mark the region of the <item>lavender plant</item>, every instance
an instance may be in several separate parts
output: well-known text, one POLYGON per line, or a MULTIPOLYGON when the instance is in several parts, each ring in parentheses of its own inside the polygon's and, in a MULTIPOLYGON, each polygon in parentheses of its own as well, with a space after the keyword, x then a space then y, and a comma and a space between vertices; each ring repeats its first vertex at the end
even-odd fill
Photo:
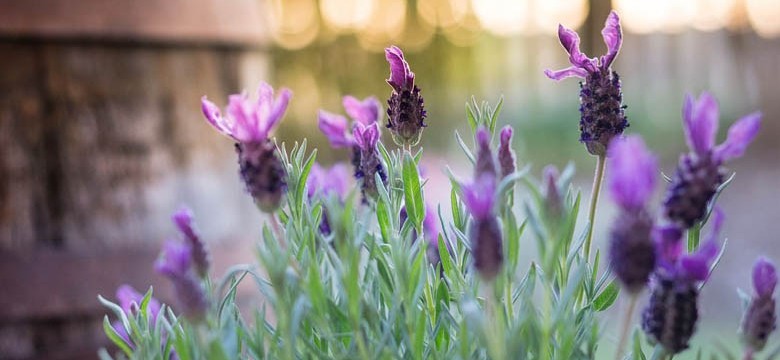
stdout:
MULTIPOLYGON (((699 230, 708 222, 717 198, 733 178, 724 179, 723 162, 741 155, 758 130, 760 115, 751 115, 732 126, 725 144, 713 148, 718 106, 708 94, 696 103, 689 95, 683 110, 684 130, 693 152, 683 156, 659 218, 654 215, 652 200, 659 173, 656 160, 639 135, 622 136, 627 125, 618 75, 610 68, 623 41, 618 16, 611 12, 603 33, 609 52, 598 59, 588 59, 579 51, 577 34, 561 26, 558 34, 574 66, 547 75, 555 80, 574 75, 585 79, 581 92, 581 140, 598 160, 587 224, 578 223, 582 194, 571 185, 574 168, 544 167, 542 179, 534 179, 528 166, 519 169, 511 143, 513 128, 508 125, 495 134, 503 98, 494 106, 474 99, 465 106, 471 146, 456 132, 455 137, 474 170, 464 176, 447 169, 451 187, 449 202, 437 203, 425 195, 429 184, 418 165, 425 154, 417 146, 427 117, 414 74, 399 47, 386 49, 392 91, 385 120, 378 99, 345 97, 343 103, 353 125, 343 116, 321 110, 318 115, 319 128, 334 148, 346 148, 353 172, 341 163, 328 168, 316 163, 317 150, 309 150, 305 139, 292 145, 271 140, 269 132, 281 121, 292 93, 285 89, 276 98, 270 85, 262 84, 256 101, 244 94, 230 96, 225 117, 205 96, 202 101, 206 121, 236 142, 240 176, 259 209, 269 215, 257 247, 258 264, 235 264, 221 278, 212 278, 208 250, 194 226, 193 213, 183 209, 172 216, 180 238, 166 242, 155 269, 171 281, 176 303, 171 307, 155 299, 151 288, 143 295, 126 286, 119 287, 117 303, 98 297, 116 320, 105 317, 105 332, 118 351, 100 350, 101 359, 374 359, 594 359, 605 344, 604 313, 622 296, 628 301, 615 359, 669 358, 689 347, 697 327, 699 293, 724 251, 718 235, 723 216, 717 209, 709 237, 699 247, 699 230), (602 262, 601 249, 590 252, 599 188, 608 163, 608 189, 619 210, 610 227, 607 261, 602 262), (262 307, 241 309, 236 301, 237 285, 243 281, 255 282, 262 307), (633 328, 639 325, 654 348, 648 357, 636 331, 628 354, 624 352, 633 328), (632 311, 645 287, 649 294, 640 325, 632 322, 632 311), (383 120, 398 148, 390 148, 382 141, 379 125, 383 120), (527 239, 535 239, 536 252, 524 244, 527 239)), ((746 298, 746 312, 740 328, 747 360, 765 347, 776 320, 773 292, 777 281, 773 264, 759 259, 752 275, 756 294, 746 298)))

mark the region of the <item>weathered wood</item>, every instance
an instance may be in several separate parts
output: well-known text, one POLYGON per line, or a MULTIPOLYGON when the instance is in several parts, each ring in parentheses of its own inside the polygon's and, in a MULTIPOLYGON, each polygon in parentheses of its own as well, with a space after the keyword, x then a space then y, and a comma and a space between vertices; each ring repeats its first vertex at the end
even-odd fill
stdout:
POLYGON ((0 36, 11 37, 37 37, 49 39, 112 39, 138 41, 170 42, 180 45, 187 42, 208 43, 223 45, 262 45, 268 40, 267 29, 268 10, 264 1, 250 0, 168 0, 164 1, 148 0, 82 0, 78 1, 64 0, 0 0, 0 36))

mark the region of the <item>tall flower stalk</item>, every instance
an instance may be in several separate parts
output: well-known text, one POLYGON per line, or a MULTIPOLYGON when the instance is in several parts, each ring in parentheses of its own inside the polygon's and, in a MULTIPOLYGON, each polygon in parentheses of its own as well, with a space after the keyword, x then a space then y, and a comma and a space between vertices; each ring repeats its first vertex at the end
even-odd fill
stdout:
POLYGON ((588 152, 597 157, 597 161, 588 213, 589 225, 586 241, 583 250, 585 258, 589 259, 597 206, 606 164, 604 159, 607 154, 608 146, 613 138, 621 135, 628 124, 622 101, 621 81, 618 74, 611 67, 622 46, 622 31, 619 18, 616 12, 612 11, 608 16, 601 34, 607 47, 607 53, 597 58, 589 58, 579 49, 580 39, 576 32, 559 24, 558 34, 560 42, 569 55, 570 67, 555 71, 545 70, 546 76, 554 80, 560 80, 571 77, 577 77, 584 80, 580 85, 580 133, 580 141, 585 145, 588 152))

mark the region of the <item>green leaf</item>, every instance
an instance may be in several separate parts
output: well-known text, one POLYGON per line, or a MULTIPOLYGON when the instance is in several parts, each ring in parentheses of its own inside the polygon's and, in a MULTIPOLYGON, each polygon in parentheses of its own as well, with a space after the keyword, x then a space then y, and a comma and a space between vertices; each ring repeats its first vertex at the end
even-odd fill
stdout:
MULTIPOLYGON (((116 345, 129 357, 131 357, 133 352, 129 345, 125 342, 113 327, 110 322, 108 316, 104 316, 103 327, 105 333, 110 340, 116 345)), ((129 329, 125 329, 129 334, 129 329)))
POLYGON ((632 359, 635 360, 646 360, 646 358, 642 350, 641 339, 640 332, 635 330, 633 334, 633 342, 632 359))
POLYGON ((618 297, 620 289, 614 279, 595 299, 593 304, 596 311, 603 311, 609 308, 615 302, 618 297))
POLYGON ((457 142, 472 165, 476 163, 475 157, 460 135, 458 131, 455 131, 454 133, 457 142))
POLYGON ((419 233, 422 233, 422 223, 425 216, 425 205, 423 201, 423 195, 416 163, 409 153, 405 151, 404 156, 402 173, 403 177, 404 190, 406 210, 409 218, 419 233))

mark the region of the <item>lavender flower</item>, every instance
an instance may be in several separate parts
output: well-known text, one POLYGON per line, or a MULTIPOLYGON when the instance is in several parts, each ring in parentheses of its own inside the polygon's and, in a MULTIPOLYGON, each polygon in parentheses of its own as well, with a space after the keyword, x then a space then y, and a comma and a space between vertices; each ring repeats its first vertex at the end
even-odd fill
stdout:
MULTIPOLYGON (((327 170, 315 162, 310 172, 307 181, 307 193, 310 200, 317 194, 325 197, 335 195, 340 202, 343 202, 348 191, 348 183, 349 173, 347 167, 342 164, 335 164, 327 170)), ((331 229, 327 211, 323 210, 322 216, 319 227, 321 233, 327 235, 331 234, 331 229)))
POLYGON ((581 84, 580 97, 580 111, 581 115, 580 126, 581 135, 580 140, 591 154, 603 157, 607 151, 607 147, 613 138, 623 133, 624 129, 629 125, 624 112, 625 107, 622 103, 621 81, 618 74, 610 67, 619 51, 622 44, 622 33, 619 18, 616 12, 612 11, 607 18, 602 33, 603 38, 608 50, 606 54, 598 58, 589 58, 579 50, 580 39, 577 33, 559 24, 558 34, 561 43, 569 55, 569 59, 572 66, 558 71, 545 70, 545 75, 554 80, 559 80, 571 77, 578 77, 586 80, 581 84))
POLYGON ((699 284, 709 277, 711 263, 718 254, 717 236, 722 222, 722 213, 716 212, 713 230, 710 236, 695 253, 683 255, 682 230, 673 225, 659 228, 656 232, 656 242, 658 249, 658 266, 652 278, 650 287, 651 291, 649 303, 642 313, 642 328, 652 341, 662 344, 668 353, 675 354, 689 347, 689 341, 694 333, 698 319, 698 304, 699 284))
POLYGON ((472 215, 473 221, 469 230, 469 236, 472 254, 474 258, 474 266, 482 278, 487 281, 493 281, 502 267, 503 261, 502 233, 494 211, 496 184, 495 177, 490 174, 483 174, 474 183, 462 186, 464 202, 472 215))
POLYGON ((548 165, 543 170, 543 182, 542 194, 544 198, 544 214, 546 218, 552 220, 556 223, 563 218, 564 204, 558 184, 559 173, 557 168, 553 165, 548 165))
POLYGON ((490 132, 485 127, 481 127, 476 131, 477 154, 474 178, 478 178, 483 175, 490 175, 496 178, 497 174, 493 151, 490 146, 491 138, 490 132))
POLYGON ((687 94, 683 108, 683 124, 686 139, 691 151, 681 157, 675 174, 667 192, 664 203, 664 214, 671 221, 679 224, 685 228, 689 228, 705 217, 708 204, 715 194, 719 186, 723 183, 725 170, 722 165, 728 160, 740 157, 757 134, 760 127, 761 114, 757 112, 744 116, 730 127, 726 141, 719 146, 714 145, 718 126, 718 105, 713 97, 705 91, 697 100, 687 94))
POLYGON ((231 95, 226 110, 227 116, 223 117, 218 107, 204 96, 201 101, 203 113, 209 123, 221 133, 236 141, 236 150, 238 154, 241 178, 260 209, 266 212, 272 212, 279 208, 286 189, 286 175, 284 167, 278 157, 276 147, 268 138, 270 131, 279 123, 285 112, 292 94, 289 89, 282 89, 275 99, 273 87, 265 83, 261 83, 258 93, 258 100, 252 101, 246 93, 231 95))
POLYGON ((172 216, 172 220, 177 227, 192 251, 193 262, 195 270, 200 277, 207 277, 210 265, 210 255, 207 250, 204 243, 195 230, 193 224, 193 216, 191 211, 189 208, 183 207, 172 216))
POLYGON ((191 248, 188 244, 174 241, 168 241, 164 245, 162 254, 155 264, 155 270, 159 273, 169 278, 174 287, 174 291, 182 312, 185 316, 191 319, 196 320, 202 319, 205 315, 208 305, 208 303, 205 292, 195 274, 192 266, 193 262, 193 256, 191 248))
POLYGON ((740 332, 742 336, 742 340, 749 349, 751 353, 761 351, 766 344, 768 337, 776 328, 776 306, 774 296, 774 291, 778 281, 775 266, 767 259, 762 257, 757 260, 753 268, 752 279, 755 292, 745 312, 742 320, 740 332))
POLYGON ((377 122, 367 126, 360 123, 356 123, 353 131, 356 144, 360 151, 360 161, 359 165, 356 169, 355 176, 358 180, 361 180, 361 189, 363 197, 363 201, 366 202, 368 198, 372 198, 377 195, 377 189, 375 179, 375 174, 379 174, 383 183, 387 182, 387 177, 379 156, 377 145, 379 138, 379 128, 377 122))
MULTIPOLYGON (((116 290, 116 297, 124 313, 128 316, 132 316, 138 313, 140 309, 140 305, 145 295, 135 290, 131 285, 123 284, 116 290)), ((156 298, 151 298, 147 306, 147 316, 150 326, 155 324, 161 308, 160 302, 156 298)), ((132 347, 134 346, 127 331, 121 321, 114 321, 111 325, 117 333, 126 343, 132 347)))
POLYGON ((656 264, 655 244, 652 239, 653 220, 646 208, 646 204, 652 194, 656 182, 657 166, 655 157, 648 151, 640 136, 633 135, 623 139, 617 138, 610 144, 608 182, 609 190, 621 210, 619 216, 613 224, 610 236, 609 256, 614 273, 628 291, 636 293, 645 286, 656 264))
POLYGON ((513 174, 516 170, 516 158, 515 153, 511 146, 511 142, 513 133, 513 129, 510 125, 506 125, 500 132, 500 143, 498 151, 498 160, 500 167, 502 178, 513 174))
MULTIPOLYGON (((350 127, 348 121, 344 116, 328 112, 324 110, 320 110, 318 114, 318 120, 319 128, 328 139, 332 147, 337 148, 350 148, 356 145, 350 130, 355 127, 350 127)), ((355 122, 368 126, 379 121, 379 117, 382 109, 378 100, 374 97, 367 97, 363 101, 348 95, 343 98, 343 105, 347 113, 355 122)))
POLYGON ((427 126, 424 121, 427 114, 424 108, 424 100, 420 94, 420 90, 414 83, 415 74, 410 69, 409 65, 405 60, 403 52, 396 45, 385 49, 386 58, 390 66, 390 76, 386 82, 394 89, 388 102, 387 112, 389 119, 387 125, 395 142, 400 146, 413 146, 419 143, 423 128, 427 126))
MULTIPOLYGON (((426 212, 423 221, 423 230, 425 239, 428 243, 426 255, 430 263, 435 266, 439 264, 440 260, 438 239, 440 230, 439 222, 435 210, 431 205, 426 203, 426 212)), ((404 205, 400 211, 399 217, 401 228, 408 218, 408 214, 404 205)), ((412 233, 412 241, 415 242, 418 236, 417 232, 413 228, 412 233)))

